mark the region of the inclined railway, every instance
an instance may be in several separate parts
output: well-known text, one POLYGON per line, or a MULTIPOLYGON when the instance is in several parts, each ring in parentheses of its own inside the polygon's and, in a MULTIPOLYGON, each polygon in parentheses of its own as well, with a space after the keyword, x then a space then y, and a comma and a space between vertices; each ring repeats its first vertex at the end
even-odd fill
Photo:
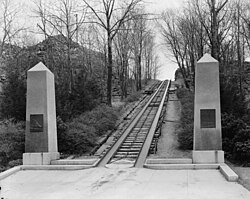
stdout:
POLYGON ((150 89, 146 91, 147 96, 146 100, 143 100, 140 110, 131 118, 131 121, 127 127, 113 141, 113 142, 103 153, 99 162, 96 166, 104 166, 107 164, 115 163, 117 161, 123 160, 127 160, 134 164, 135 167, 143 167, 143 165, 149 152, 156 144, 155 140, 159 135, 159 123, 162 119, 164 115, 165 106, 168 98, 168 93, 170 86, 171 82, 167 80, 158 85, 154 85, 150 89))

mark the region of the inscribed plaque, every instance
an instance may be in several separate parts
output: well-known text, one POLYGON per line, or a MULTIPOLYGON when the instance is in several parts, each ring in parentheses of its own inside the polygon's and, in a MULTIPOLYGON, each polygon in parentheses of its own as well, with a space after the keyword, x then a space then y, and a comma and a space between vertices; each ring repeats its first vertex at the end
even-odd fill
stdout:
POLYGON ((200 124, 201 128, 216 128, 216 118, 215 109, 201 109, 200 112, 200 124))
POLYGON ((43 114, 32 114, 34 115, 30 115, 30 132, 43 132, 43 114))

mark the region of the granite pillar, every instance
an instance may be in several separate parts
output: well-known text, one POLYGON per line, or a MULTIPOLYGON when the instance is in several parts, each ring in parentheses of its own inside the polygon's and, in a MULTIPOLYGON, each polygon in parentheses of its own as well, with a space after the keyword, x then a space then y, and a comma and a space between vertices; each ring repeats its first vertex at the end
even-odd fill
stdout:
POLYGON ((218 61, 213 58, 208 54, 205 54, 197 63, 195 74, 195 89, 194 112, 194 139, 193 162, 196 163, 220 163, 224 162, 224 153, 222 150, 221 120, 220 99, 219 67, 218 61))
POLYGON ((57 142, 56 114, 55 97, 55 93, 54 76, 52 72, 41 62, 35 66, 28 71, 27 86, 27 91, 26 118, 25 146, 25 152, 23 155, 23 164, 28 165, 46 165, 50 164, 51 160, 59 159, 59 156, 57 142))

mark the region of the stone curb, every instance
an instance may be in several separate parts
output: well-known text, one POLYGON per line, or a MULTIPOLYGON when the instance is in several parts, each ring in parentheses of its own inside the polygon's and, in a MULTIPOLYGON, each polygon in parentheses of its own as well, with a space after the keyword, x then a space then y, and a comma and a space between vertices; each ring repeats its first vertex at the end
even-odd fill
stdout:
POLYGON ((207 169, 219 169, 220 165, 218 164, 144 164, 144 168, 160 170, 184 170, 207 169))
POLYGON ((8 177, 13 174, 21 170, 22 170, 22 166, 17 166, 15 167, 14 167, 5 171, 1 173, 0 174, 0 180, 4 180, 3 179, 8 177))
POLYGON ((23 165, 22 168, 22 170, 79 170, 91 168, 94 166, 91 165, 23 165))
POLYGON ((158 158, 156 159, 148 159, 146 160, 146 164, 192 164, 192 159, 177 158, 173 158, 163 159, 158 158))
POLYGON ((186 170, 205 169, 219 169, 223 176, 230 182, 237 182, 239 178, 237 174, 227 165, 223 163, 224 164, 168 164, 160 163, 156 164, 152 163, 146 163, 148 164, 144 164, 144 168, 160 170, 186 170))
POLYGON ((225 164, 221 164, 220 167, 220 171, 226 179, 230 182, 237 182, 239 178, 239 177, 229 166, 225 164))
POLYGON ((95 158, 97 159, 78 159, 64 160, 66 159, 60 160, 55 160, 51 161, 51 165, 85 165, 92 166, 96 164, 99 160, 100 159, 95 158))
POLYGON ((1 173, 0 174, 0 180, 2 180, 14 174, 19 171, 26 170, 80 170, 87 169, 95 167, 94 165, 20 165, 7 170, 1 173))

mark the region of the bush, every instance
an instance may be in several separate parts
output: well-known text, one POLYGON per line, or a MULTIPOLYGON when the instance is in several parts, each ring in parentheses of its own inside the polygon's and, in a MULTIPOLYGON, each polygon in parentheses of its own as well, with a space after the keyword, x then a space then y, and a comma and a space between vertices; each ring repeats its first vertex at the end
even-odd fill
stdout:
POLYGON ((5 120, 1 122, 0 123, 0 163, 1 167, 0 170, 1 170, 14 166, 21 164, 22 154, 24 153, 25 145, 25 136, 24 123, 22 122, 15 123, 13 120, 5 120))
POLYGON ((124 99, 125 103, 129 103, 134 102, 139 100, 142 94, 140 94, 142 93, 138 91, 133 93, 131 93, 125 100, 124 99))
POLYGON ((190 126, 184 126, 186 127, 182 128, 178 131, 177 132, 178 136, 178 140, 180 144, 179 148, 185 150, 192 150, 193 148, 193 125, 188 125, 190 126))
POLYGON ((221 108, 221 112, 231 114, 238 118, 240 118, 244 115, 247 114, 247 103, 244 96, 244 93, 240 94, 238 82, 238 80, 236 76, 232 77, 224 76, 221 75, 220 78, 220 88, 221 108))
POLYGON ((234 144, 233 151, 233 155, 234 159, 241 160, 250 160, 250 129, 240 129, 235 135, 232 141, 234 144))
POLYGON ((68 154, 78 154, 80 155, 85 153, 90 152, 93 147, 96 146, 98 137, 102 136, 104 134, 109 130, 113 130, 115 127, 116 121, 118 118, 118 112, 113 108, 105 105, 103 106, 99 106, 91 111, 86 112, 73 119, 72 121, 65 124, 60 118, 57 119, 59 151, 68 154))
POLYGON ((73 120, 68 126, 68 130, 61 134, 60 133, 59 151, 68 154, 77 154, 81 155, 89 151, 95 144, 97 136, 95 135, 96 129, 94 128, 78 122, 79 121, 73 120))
POLYGON ((246 128, 246 125, 243 120, 239 119, 241 118, 236 118, 234 115, 226 113, 224 113, 221 115, 222 131, 222 136, 223 138, 227 138, 232 140, 237 133, 241 130, 246 128))
POLYGON ((250 138, 249 140, 241 142, 237 142, 235 143, 234 152, 234 159, 244 161, 250 160, 250 138))
POLYGON ((232 154, 234 147, 234 141, 233 143, 232 139, 227 138, 223 138, 222 141, 222 148, 225 153, 225 157, 229 159, 231 159, 233 154, 232 154))
POLYGON ((235 143, 240 142, 244 142, 248 140, 250 140, 250 129, 242 129, 238 131, 235 135, 233 139, 234 144, 235 143))
POLYGON ((177 88, 177 96, 180 101, 182 106, 181 123, 180 130, 177 132, 178 136, 178 140, 180 144, 180 148, 185 150, 189 150, 193 149, 193 129, 194 109, 194 96, 193 92, 192 92, 187 89, 183 88, 179 88, 178 90, 177 88))
POLYGON ((22 159, 15 159, 17 160, 13 160, 9 162, 9 167, 14 167, 20 165, 22 165, 23 162, 22 159))
POLYGON ((13 71, 12 73, 8 74, 7 79, 8 77, 8 81, 3 84, 3 88, 1 106, 1 117, 8 118, 14 118, 18 120, 25 120, 26 102, 26 81, 22 78, 20 78, 20 74, 16 73, 13 71))
POLYGON ((76 117, 81 114, 87 111, 89 111, 96 107, 101 101, 102 95, 101 88, 97 81, 94 79, 84 79, 79 77, 75 79, 79 80, 74 84, 76 84, 74 89, 70 94, 68 91, 67 85, 60 84, 56 84, 56 95, 57 113, 61 118, 65 120, 69 120, 76 117))
POLYGON ((98 135, 102 135, 103 133, 104 132, 114 129, 116 122, 116 121, 118 118, 118 113, 116 109, 115 108, 104 105, 103 106, 99 106, 94 109, 91 111, 86 112, 75 119, 80 123, 82 123, 86 125, 91 126, 95 128, 98 135))
POLYGON ((222 133, 223 143, 222 141, 223 150, 225 151, 226 157, 232 160, 244 161, 250 159, 250 130, 247 126, 247 125, 242 119, 238 118, 231 114, 226 113, 222 113, 222 133))

